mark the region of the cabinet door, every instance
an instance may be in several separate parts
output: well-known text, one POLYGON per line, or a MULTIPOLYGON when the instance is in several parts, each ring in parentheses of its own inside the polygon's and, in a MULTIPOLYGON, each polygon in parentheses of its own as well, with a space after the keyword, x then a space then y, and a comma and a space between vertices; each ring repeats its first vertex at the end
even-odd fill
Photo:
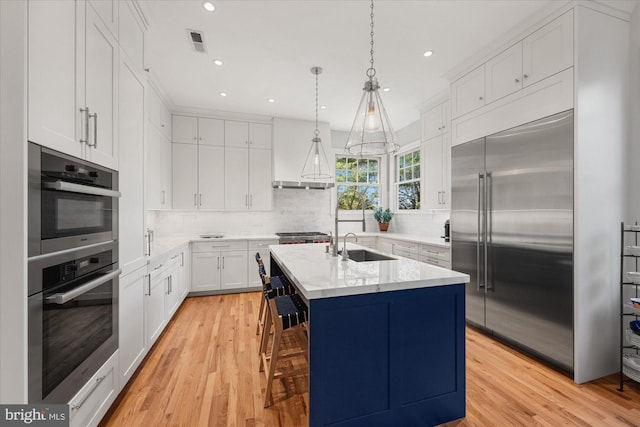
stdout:
POLYGON ((206 145, 224 146, 225 142, 225 136, 224 121, 222 120, 206 118, 198 118, 198 143, 206 145))
POLYGON ((247 147, 248 145, 249 135, 248 122, 230 121, 226 120, 224 123, 225 125, 225 147, 247 147))
POLYGON ((254 210, 272 210, 272 167, 271 150, 253 149, 249 149, 249 209, 254 210))
POLYGON ((180 252, 180 262, 178 282, 179 286, 178 286, 182 301, 186 297, 190 289, 191 278, 190 261, 190 254, 189 247, 187 244, 180 252))
POLYGON ((117 121, 115 115, 116 111, 115 107, 117 82, 118 54, 119 47, 115 39, 91 7, 86 7, 86 52, 85 65, 86 73, 85 77, 86 105, 89 109, 90 114, 87 159, 99 164, 112 168, 117 169, 117 121))
POLYGON ((451 84, 451 100, 452 116, 457 117, 476 109, 484 105, 485 89, 485 72, 484 65, 467 74, 451 84))
POLYGON ((451 180, 451 137, 450 133, 444 133, 442 140, 442 181, 441 209, 450 209, 451 180))
POLYGON ((222 281, 221 285, 222 289, 226 289, 247 288, 247 250, 244 251, 229 251, 221 253, 222 259, 222 281))
POLYGON ((165 296, 167 284, 167 280, 166 276, 158 275, 148 275, 147 278, 147 286, 145 300, 146 334, 146 345, 149 349, 157 339, 164 328, 166 323, 165 312, 165 296))
POLYGON ((444 105, 440 105, 427 111, 421 115, 422 142, 442 134, 445 130, 445 110, 444 105))
POLYGON ((270 124, 256 123, 249 123, 249 144, 251 148, 255 148, 272 149, 272 128, 270 124))
POLYGON ((146 348, 145 343, 144 318, 145 294, 147 281, 144 268, 120 278, 119 284, 119 305, 118 309, 119 321, 119 339, 120 373, 123 385, 129 380, 144 357, 146 348))
POLYGON ((523 40, 523 83, 525 87, 572 66, 573 62, 573 11, 569 11, 535 32, 523 40))
POLYGON ((485 64, 485 78, 486 100, 487 103, 491 102, 510 94, 522 88, 522 43, 518 43, 501 53, 485 64))
POLYGON ((124 62, 120 65, 119 92, 119 138, 120 144, 119 177, 121 197, 119 201, 119 262, 123 269, 133 263, 143 261, 145 256, 144 237, 145 222, 144 189, 145 178, 144 173, 144 81, 140 79, 132 66, 124 62))
POLYGON ((81 115, 78 105, 76 86, 80 77, 76 72, 76 34, 81 33, 81 24, 76 18, 76 2, 71 0, 58 1, 31 1, 27 3, 28 11, 28 140, 77 157, 82 157, 85 145, 79 142, 81 115))
POLYGON ((120 46, 134 66, 139 71, 143 71, 144 67, 144 27, 139 23, 136 12, 130 1, 120 1, 118 13, 119 25, 119 31, 118 38, 120 46))
POLYGON ((424 202, 423 207, 426 209, 442 209, 442 201, 443 151, 443 136, 429 140, 423 147, 424 158, 424 185, 423 194, 424 202))
POLYGON ((249 150, 246 148, 241 148, 225 147, 225 210, 247 210, 249 205, 248 182, 248 156, 249 150))
POLYGON ((162 197, 162 209, 171 209, 172 205, 172 144, 167 140, 163 138, 161 146, 162 147, 161 160, 161 165, 162 197))
POLYGON ((164 139, 162 135, 156 127, 148 121, 147 124, 146 165, 145 177, 146 191, 145 197, 146 203, 146 209, 154 210, 163 208, 162 201, 167 195, 163 193, 164 183, 164 178, 163 149, 164 139))
POLYGON ((191 290, 195 292, 202 291, 219 290, 221 286, 220 278, 221 276, 221 259, 220 252, 195 252, 191 254, 191 274, 192 278, 191 283, 191 290))
POLYGON ((184 144, 172 143, 172 172, 173 180, 172 195, 172 205, 174 209, 197 209, 198 177, 198 146, 195 144, 184 144))
POLYGON ((197 144, 198 138, 198 119, 195 117, 182 116, 174 115, 172 119, 172 142, 177 143, 186 143, 197 144))
MULTIPOLYGON (((167 273, 167 285, 168 283, 166 298, 166 314, 167 322, 173 316, 179 307, 182 301, 180 290, 179 277, 179 264, 176 262, 172 268, 171 267, 167 273)), ((179 257, 179 253, 174 256, 179 257)))
POLYGON ((206 145, 198 145, 198 172, 199 176, 198 193, 198 204, 200 209, 217 210, 224 210, 225 206, 225 147, 206 145))

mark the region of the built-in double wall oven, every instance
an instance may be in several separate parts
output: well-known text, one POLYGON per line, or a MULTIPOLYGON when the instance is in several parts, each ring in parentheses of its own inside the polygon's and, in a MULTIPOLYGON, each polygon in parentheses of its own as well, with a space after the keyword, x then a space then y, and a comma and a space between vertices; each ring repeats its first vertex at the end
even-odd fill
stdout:
POLYGON ((118 278, 121 271, 118 266, 118 175, 115 171, 30 143, 29 148, 29 192, 28 331, 29 403, 67 403, 118 348, 118 278))

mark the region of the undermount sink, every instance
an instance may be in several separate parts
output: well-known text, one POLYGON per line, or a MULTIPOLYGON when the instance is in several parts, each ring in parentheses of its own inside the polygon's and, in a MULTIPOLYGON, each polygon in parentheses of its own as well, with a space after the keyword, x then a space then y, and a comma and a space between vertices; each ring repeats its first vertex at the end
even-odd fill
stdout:
POLYGON ((221 234, 203 234, 198 237, 205 239, 215 239, 222 238, 225 236, 221 234))
MULTIPOLYGON (((348 250, 348 258, 356 262, 379 261, 396 260, 396 258, 391 257, 374 252, 366 250, 356 249, 358 250, 348 250)), ((342 250, 337 253, 342 254, 342 250)))

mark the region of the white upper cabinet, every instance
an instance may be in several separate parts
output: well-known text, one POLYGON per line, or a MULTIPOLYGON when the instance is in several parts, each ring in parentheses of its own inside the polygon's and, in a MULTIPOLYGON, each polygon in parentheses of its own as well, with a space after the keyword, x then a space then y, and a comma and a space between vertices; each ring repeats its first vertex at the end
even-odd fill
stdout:
POLYGON ((225 144, 225 125, 223 120, 207 118, 198 118, 198 143, 203 145, 224 146, 225 144))
POLYGON ((273 192, 271 183, 272 181, 272 158, 271 160, 272 151, 263 149, 249 149, 249 190, 250 200, 249 209, 254 210, 272 210, 272 198, 273 192))
POLYGON ((30 141, 113 168, 117 168, 117 120, 116 116, 118 52, 117 40, 92 8, 81 1, 61 0, 57 1, 34 1, 28 3, 28 94, 28 137, 30 141))
POLYGON ((198 190, 198 169, 196 166, 198 162, 198 146, 195 144, 182 144, 172 143, 172 172, 173 198, 172 203, 173 209, 195 209, 198 205, 198 200, 197 196, 198 190))
POLYGON ((449 188, 450 164, 450 134, 446 133, 442 135, 431 139, 423 144, 424 183, 423 196, 424 201, 422 207, 424 209, 449 209, 449 202, 450 192, 449 188))
POLYGON ((177 143, 193 143, 220 146, 225 146, 225 121, 217 119, 193 117, 189 116, 173 115, 173 131, 172 142, 177 143))
POLYGON ((425 141, 440 135, 448 130, 449 103, 445 102, 421 114, 421 140, 425 141))
POLYGON ((535 32, 523 40, 523 83, 525 87, 572 66, 573 62, 573 11, 569 11, 535 32))
POLYGON ((249 186, 248 175, 249 177, 249 151, 247 148, 225 147, 225 181, 225 193, 224 197, 226 210, 248 210, 250 205, 249 194, 248 190, 249 186))
POLYGON ((84 154, 84 144, 79 142, 80 128, 80 111, 75 107, 81 103, 76 97, 76 83, 78 79, 76 64, 76 33, 83 32, 84 20, 76 20, 76 7, 79 13, 84 13, 84 6, 72 0, 65 1, 28 1, 28 140, 79 157, 84 154))
POLYGON ((485 80, 486 102, 489 103, 508 95, 522 88, 523 73, 522 70, 522 43, 520 42, 496 56, 485 64, 485 80))
POLYGON ((481 107, 485 105, 485 67, 482 65, 451 84, 451 99, 452 117, 457 117, 481 107))
POLYGON ((259 123, 253 123, 237 121, 233 121, 225 120, 225 146, 232 147, 246 147, 270 149, 272 145, 271 128, 271 124, 259 123))
POLYGON ((119 19, 119 27, 118 38, 120 46, 136 69, 143 72, 144 66, 144 27, 139 21, 138 15, 130 1, 118 1, 119 9, 118 13, 119 19))
POLYGON ((198 140, 198 118, 194 117, 174 115, 172 121, 172 142, 177 143, 186 143, 197 144, 198 140))
POLYGON ((198 147, 198 208, 210 210, 223 210, 225 207, 225 199, 224 195, 225 187, 225 160, 224 147, 201 144, 198 147))
POLYGON ((100 164, 115 168, 117 167, 117 146, 115 137, 117 133, 116 106, 117 94, 116 96, 117 82, 118 52, 119 48, 115 38, 106 28, 93 9, 88 7, 86 11, 86 56, 85 67, 86 71, 85 80, 85 104, 88 109, 88 130, 88 142, 87 159, 100 164))

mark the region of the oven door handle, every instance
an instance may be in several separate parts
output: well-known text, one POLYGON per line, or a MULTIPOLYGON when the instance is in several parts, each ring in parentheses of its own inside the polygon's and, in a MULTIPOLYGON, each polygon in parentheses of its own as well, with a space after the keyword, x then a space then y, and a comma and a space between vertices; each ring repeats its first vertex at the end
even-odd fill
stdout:
POLYGON ((118 191, 95 187, 72 183, 64 181, 59 180, 54 182, 45 182, 44 187, 48 189, 78 193, 95 195, 119 198, 122 194, 118 191))
POLYGON ((121 269, 117 269, 109 272, 104 275, 68 292, 62 293, 54 294, 46 298, 47 301, 57 304, 61 305, 111 280, 116 277, 121 273, 121 269))

